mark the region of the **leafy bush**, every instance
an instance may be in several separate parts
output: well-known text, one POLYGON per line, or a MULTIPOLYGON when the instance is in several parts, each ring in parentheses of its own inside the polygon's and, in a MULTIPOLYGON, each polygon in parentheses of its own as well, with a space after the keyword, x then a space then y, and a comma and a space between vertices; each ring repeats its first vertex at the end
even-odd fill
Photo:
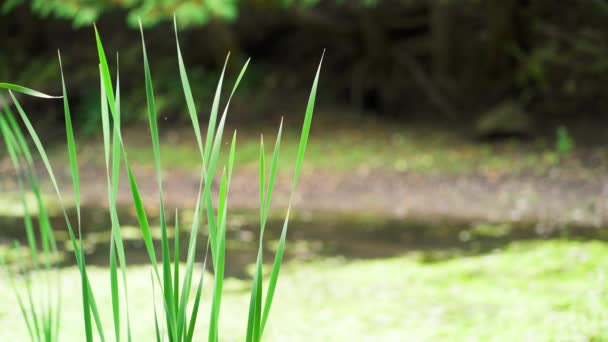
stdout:
MULTIPOLYGON (((199 127, 198 116, 177 38, 177 24, 175 24, 179 72, 186 101, 201 158, 200 180, 195 212, 191 229, 185 270, 179 270, 179 239, 176 235, 172 254, 167 231, 167 222, 163 199, 161 161, 154 90, 145 44, 143 30, 140 23, 148 116, 159 191, 162 262, 158 263, 148 219, 121 135, 121 106, 119 72, 113 82, 100 36, 95 29, 100 66, 100 82, 101 116, 105 162, 107 175, 108 200, 112 225, 111 231, 109 270, 114 328, 113 334, 117 342, 126 336, 131 341, 131 321, 126 285, 128 276, 117 208, 117 195, 121 162, 126 167, 129 184, 143 239, 152 267, 152 288, 159 288, 163 301, 162 316, 154 310, 157 341, 167 337, 169 341, 193 341, 204 278, 193 279, 195 253, 199 228, 205 219, 209 228, 207 244, 215 274, 211 312, 209 320, 209 341, 218 341, 218 328, 224 276, 226 237, 226 218, 235 151, 236 131, 232 137, 227 165, 222 167, 219 194, 214 200, 210 188, 216 176, 226 117, 231 100, 247 68, 249 61, 242 68, 218 122, 220 97, 225 71, 224 67, 215 93, 206 136, 204 140, 199 127), (192 297, 194 301, 192 312, 187 313, 187 304, 192 297), (161 332, 161 318, 165 318, 165 331, 161 332), (126 334, 122 325, 126 321, 126 334), (126 320, 120 318, 126 312, 126 320), (216 200, 217 208, 212 205, 216 200)), ((271 203, 279 156, 282 128, 281 122, 269 170, 264 159, 264 145, 261 141, 260 163, 260 238, 247 321, 247 341, 261 341, 271 307, 283 256, 291 207, 305 152, 312 118, 320 69, 319 65, 308 102, 296 162, 291 194, 281 236, 266 290, 263 289, 262 241, 271 203)), ((106 337, 101 322, 93 284, 89 281, 81 231, 79 171, 68 96, 62 71, 63 102, 67 135, 67 142, 77 215, 76 223, 68 217, 59 187, 43 146, 26 113, 12 92, 19 92, 43 98, 53 97, 24 87, 7 83, 0 83, 0 88, 8 89, 17 111, 44 164, 60 202, 81 277, 82 311, 87 341, 92 341, 95 334, 103 342, 106 337)), ((26 209, 25 224, 34 274, 53 274, 59 279, 58 270, 53 268, 52 258, 57 252, 52 228, 45 214, 37 179, 33 170, 33 157, 13 113, 7 108, 0 117, 0 130, 14 166, 25 179, 18 180, 25 199, 25 180, 29 182, 39 204, 41 221, 39 232, 42 242, 44 269, 38 265, 38 247, 29 214, 26 209)), ((61 303, 59 283, 48 284, 49 291, 40 298, 34 298, 30 285, 26 286, 25 299, 15 286, 21 310, 32 341, 59 341, 61 303)), ((175 234, 180 234, 177 220, 175 234)))
MULTIPOLYGON (((206 23, 213 18, 220 18, 226 20, 233 20, 238 16, 239 8, 246 5, 268 8, 283 8, 297 6, 312 6, 321 0, 250 0, 246 1, 232 0, 180 0, 168 1, 146 0, 132 0, 120 1, 98 0, 79 1, 73 0, 31 0, 31 7, 34 12, 44 17, 53 16, 72 20, 75 26, 92 25, 103 13, 119 10, 125 10, 128 14, 128 22, 135 27, 141 17, 143 26, 151 26, 163 21, 169 20, 175 15, 179 20, 180 26, 185 27, 201 25, 206 23)), ((27 1, 23 0, 9 0, 1 8, 6 12, 27 1)), ((373 6, 380 0, 360 0, 364 6, 373 6)), ((344 3, 344 0, 333 0, 337 3, 344 3)))

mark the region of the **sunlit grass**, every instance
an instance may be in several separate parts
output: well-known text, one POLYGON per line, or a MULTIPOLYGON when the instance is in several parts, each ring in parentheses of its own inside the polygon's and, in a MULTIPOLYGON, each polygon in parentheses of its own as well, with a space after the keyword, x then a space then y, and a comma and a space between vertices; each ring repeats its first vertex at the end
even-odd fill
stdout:
MULTIPOLYGON (((452 259, 440 262, 427 263, 417 254, 387 259, 350 261, 342 258, 320 259, 306 262, 295 261, 285 264, 264 337, 270 341, 321 341, 325 340, 346 341, 384 340, 449 341, 477 340, 508 341, 576 341, 603 340, 607 338, 608 301, 605 266, 608 262, 608 246, 599 242, 575 242, 553 240, 512 244, 491 254, 452 259)), ((243 323, 246 319, 250 281, 226 279, 222 311, 231 313, 219 317, 223 341, 242 341, 246 333, 243 323)), ((129 292, 139 294, 131 298, 133 317, 151 317, 149 271, 148 267, 129 267, 129 292)), ((72 268, 63 272, 64 314, 66 320, 79 320, 80 301, 78 296, 68 296, 77 292, 78 269, 72 268)), ((0 330, 4 340, 18 340, 26 331, 19 318, 9 314, 16 300, 9 295, 6 301, 0 303, 0 330)), ((109 300, 106 269, 93 268, 89 271, 92 283, 98 283, 99 301, 109 300)), ((143 340, 154 340, 153 320, 145 319, 133 324, 133 334, 143 340)), ((62 336, 67 340, 77 340, 82 334, 82 325, 72 324, 63 327, 62 336)), ((203 290, 201 310, 206 311, 210 307, 211 287, 203 290)), ((111 308, 106 306, 100 308, 104 324, 110 324, 111 308)), ((203 319, 195 332, 205 334, 208 324, 203 319)), ((7 282, 0 282, 0 291, 8 291, 7 282)), ((196 268, 195 277, 200 274, 200 263, 196 268)), ((212 274, 208 274, 207 281, 213 282, 212 274)), ((157 294, 156 303, 161 304, 157 294)))

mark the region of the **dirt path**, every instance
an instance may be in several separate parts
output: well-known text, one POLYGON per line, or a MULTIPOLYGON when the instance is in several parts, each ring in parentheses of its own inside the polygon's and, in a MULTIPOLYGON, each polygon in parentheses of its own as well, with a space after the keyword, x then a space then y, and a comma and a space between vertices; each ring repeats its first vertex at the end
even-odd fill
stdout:
MULTIPOLYGON (((427 132, 382 124, 349 127, 324 133, 322 125, 316 129, 317 134, 311 142, 308 164, 315 167, 304 171, 297 189, 296 206, 299 212, 310 211, 340 212, 350 214, 377 214, 395 218, 412 218, 423 220, 491 221, 495 222, 522 221, 536 224, 539 230, 567 224, 599 227, 608 225, 608 159, 606 150, 600 147, 576 152, 566 163, 543 164, 543 151, 530 150, 529 144, 522 143, 513 150, 504 151, 498 148, 485 153, 480 153, 489 147, 472 142, 461 142, 450 137, 439 141, 422 139, 439 137, 436 130, 427 132), (415 162, 420 155, 435 162, 431 167, 405 172, 385 165, 400 158, 415 162), (500 157, 500 172, 489 172, 479 165, 486 165, 500 157), (360 161, 372 158, 381 153, 381 163, 362 165, 360 161), (527 168, 536 172, 516 171, 524 161, 532 159, 527 168), (464 171, 452 172, 458 163, 471 166, 464 171), (332 165, 340 164, 341 168, 332 169, 332 165), (347 157, 359 158, 354 162, 347 157), (404 139, 405 143, 393 144, 404 139)), ((164 194, 167 207, 194 208, 198 188, 198 175, 194 168, 180 166, 193 155, 198 158, 192 145, 190 129, 177 129, 165 135, 163 143, 172 147, 164 151, 164 157, 175 157, 165 162, 164 181, 164 194)), ((80 157, 82 193, 84 204, 95 206, 107 206, 107 192, 105 171, 99 146, 83 146, 80 157)), ((258 208, 258 175, 254 166, 236 167, 233 177, 230 195, 231 208, 258 208)), ((133 166, 145 203, 152 210, 157 207, 156 177, 150 161, 144 157, 133 166)), ((291 182, 290 174, 279 176, 277 188, 274 193, 273 208, 284 208, 287 204, 291 182)), ((69 193, 70 178, 66 159, 53 159, 60 184, 65 193, 69 193)), ((6 159, 0 162, 0 191, 15 191, 16 187, 4 173, 12 168, 6 159)), ((147 130, 133 129, 126 134, 134 145, 147 146, 147 130)), ((122 175, 118 202, 126 205, 131 203, 131 194, 127 182, 127 176, 122 175)), ((247 139, 241 136, 242 148, 248 151, 247 139)), ((256 152, 259 135, 251 139, 256 152)), ((140 149, 131 157, 145 153, 140 149)), ((58 146, 63 154, 64 146, 58 146)), ((40 175, 46 174, 41 167, 40 175)))
MULTIPOLYGON (((491 179, 478 175, 448 176, 434 176, 383 171, 375 171, 346 174, 322 171, 303 175, 297 191, 296 202, 298 210, 350 213, 369 213, 385 215, 395 218, 412 218, 426 220, 449 219, 467 221, 520 221, 536 223, 539 230, 569 224, 600 227, 608 224, 608 175, 586 179, 570 180, 561 178, 512 176, 491 179)), ((165 173, 164 190, 167 207, 190 208, 194 206, 199 179, 195 173, 182 170, 172 170, 165 173)), ((258 194, 257 173, 249 171, 234 171, 230 195, 231 207, 249 209, 258 207, 258 194)), ((84 203, 91 205, 105 205, 106 188, 102 171, 85 167, 82 173, 84 203)), ((151 210, 157 206, 156 178, 150 170, 138 169, 136 175, 144 200, 151 210)), ((274 196, 273 207, 284 208, 288 202, 290 179, 280 179, 274 196)), ((119 201, 126 204, 131 202, 131 195, 127 183, 123 181, 120 188, 119 201)))

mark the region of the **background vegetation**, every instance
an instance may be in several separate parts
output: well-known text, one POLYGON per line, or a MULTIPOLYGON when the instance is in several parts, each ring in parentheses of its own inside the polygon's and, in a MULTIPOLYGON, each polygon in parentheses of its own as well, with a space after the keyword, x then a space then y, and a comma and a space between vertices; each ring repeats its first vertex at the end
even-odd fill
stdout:
MULTIPOLYGON (((258 72, 249 81, 258 88, 280 90, 306 89, 304 81, 314 66, 294 72, 292 65, 310 61, 324 48, 330 48, 327 60, 331 76, 326 86, 325 96, 335 103, 402 119, 431 116, 443 120, 471 122, 504 101, 513 101, 541 122, 568 119, 575 110, 578 117, 604 117, 605 100, 601 97, 602 85, 608 78, 608 45, 604 39, 608 33, 608 3, 603 0, 573 1, 566 7, 558 2, 543 0, 453 0, 315 1, 261 0, 165 1, 135 0, 123 1, 11 0, 4 3, 0 34, 5 45, 14 47, 0 51, 0 77, 55 92, 59 89, 54 79, 56 67, 50 57, 58 47, 74 60, 94 61, 91 49, 83 49, 90 40, 90 26, 94 21, 107 32, 109 51, 120 51, 122 68, 135 73, 139 61, 134 47, 128 43, 135 35, 136 18, 141 17, 144 25, 152 28, 149 45, 154 47, 154 59, 159 67, 158 76, 166 87, 159 92, 159 109, 171 118, 176 116, 179 93, 173 90, 179 83, 171 66, 172 55, 168 26, 174 13, 178 18, 194 80, 193 84, 202 93, 209 89, 227 50, 238 58, 254 57, 258 72), (260 72, 271 68, 273 73, 260 72)), ((96 72, 88 63, 66 63, 71 69, 73 88, 81 90, 72 96, 85 120, 94 95, 79 87, 95 78, 96 72)), ((136 109, 145 101, 134 97, 126 104, 126 118, 139 116, 136 109)), ((124 83, 127 90, 134 85, 128 78, 124 83)))
MULTIPOLYGON (((80 198, 64 198, 70 223, 82 218, 82 245, 99 308, 100 330, 108 335, 128 335, 126 301, 117 300, 128 290, 130 317, 150 318, 131 327, 134 338, 154 338, 154 303, 160 309, 159 326, 167 331, 179 315, 183 333, 195 305, 211 316, 198 316, 194 337, 219 328, 221 340, 257 340, 256 329, 268 341, 353 340, 469 340, 600 341, 608 339, 606 264, 608 257, 608 123, 605 85, 608 80, 608 0, 163 0, 7 0, 0 3, 0 82, 19 83, 55 96, 64 92, 56 50, 61 50, 77 146, 64 139, 72 129, 60 101, 0 94, 0 110, 7 119, 0 124, 0 254, 17 273, 14 282, 0 273, 0 293, 17 290, 31 307, 25 313, 40 312, 39 335, 54 336, 61 321, 61 336, 71 341, 99 333, 94 326, 62 323, 83 321, 80 266, 71 256, 75 251, 59 203, 53 200, 54 182, 70 194, 76 167, 80 177, 80 198), (195 245, 196 261, 188 257, 200 181, 201 139, 196 127, 214 132, 213 115, 218 110, 217 79, 233 85, 249 57, 251 61, 225 124, 225 131, 239 131, 236 144, 229 133, 213 142, 225 150, 235 145, 235 155, 217 155, 217 166, 234 164, 234 173, 222 183, 219 171, 205 196, 215 199, 230 185, 230 209, 222 219, 221 239, 210 238, 210 248, 225 248, 225 264, 220 268, 212 256, 204 268, 205 243, 195 245), (12 161, 30 137, 16 144, 16 133, 27 128, 8 119, 18 100, 47 152, 56 180, 29 175, 45 175, 47 164, 35 156, 15 172, 12 161), (304 102, 324 48, 323 72, 297 195, 292 196, 293 162, 299 155, 304 102), (93 22, 102 33, 107 62, 104 89, 112 89, 114 71, 120 69, 120 121, 100 107, 99 60, 93 22), (152 291, 149 269, 156 253, 165 274, 193 277, 191 296, 162 305, 185 291, 152 291), (286 244, 284 262, 269 317, 252 298, 260 284, 272 284, 273 256, 286 244), (270 202, 259 196, 260 160, 270 166, 275 209, 259 210, 270 202), (290 222, 289 235, 282 235, 284 214, 292 199, 299 209, 290 222), (36 252, 42 260, 33 274, 16 267, 36 252), (142 18, 148 54, 143 64, 137 17, 142 18), (175 15, 184 64, 178 64, 172 20, 175 15), (32 239, 31 228, 53 226, 55 234, 32 239), (137 180, 140 197, 135 211, 129 176, 137 180), (280 160, 267 145, 282 136, 280 160), (38 285, 47 275, 56 281, 51 293, 38 285), (221 316, 215 304, 214 288, 223 288, 221 316), (115 160, 128 156, 132 170, 120 171, 115 160), (140 230, 142 209, 148 217, 149 231, 140 230), (199 298, 194 288, 204 274, 206 283, 199 298), (64 311, 56 313, 54 300, 61 297, 64 311), (122 238, 125 256, 113 254, 122 238), (184 86, 183 67, 188 66, 188 87, 184 86), (227 52, 231 51, 231 61, 222 72, 227 52), (184 107, 184 89, 193 93, 184 107), (12 249, 15 239, 28 248, 12 249), (260 151, 260 130, 267 148, 260 151)), ((18 314, 18 296, 0 303, 0 339, 19 340, 29 332, 18 314)), ((231 93, 225 86, 218 94, 222 109, 231 93)), ((199 242, 213 231, 201 225, 199 242)), ((171 278, 162 277, 163 288, 170 289, 171 278)))

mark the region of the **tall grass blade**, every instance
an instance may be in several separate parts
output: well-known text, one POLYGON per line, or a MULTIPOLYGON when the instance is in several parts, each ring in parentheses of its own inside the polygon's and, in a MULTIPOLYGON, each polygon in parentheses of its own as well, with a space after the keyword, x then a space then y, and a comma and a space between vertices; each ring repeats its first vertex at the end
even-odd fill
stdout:
POLYGON ((110 259, 109 263, 110 281, 110 288, 112 305, 113 321, 114 325, 115 341, 121 341, 120 328, 120 303, 118 283, 118 268, 116 258, 116 254, 115 239, 111 237, 110 242, 110 259))
MULTIPOLYGON (((42 337, 43 329, 39 322, 38 315, 34 300, 32 295, 31 278, 30 276, 27 276, 25 280, 25 290, 27 301, 28 306, 26 309, 30 313, 33 324, 34 329, 34 334, 38 341, 42 341, 42 337)), ((25 272, 25 263, 23 255, 20 248, 20 244, 16 244, 17 254, 20 258, 19 263, 23 268, 22 272, 25 272)))
POLYGON ((70 161, 70 168, 72 179, 74 198, 77 214, 78 235, 80 250, 80 257, 83 265, 80 269, 82 278, 81 285, 81 291, 83 303, 83 310, 87 340, 92 339, 92 326, 89 305, 90 307, 89 290, 87 284, 84 266, 86 264, 82 240, 81 215, 80 184, 76 148, 72 124, 70 109, 60 53, 58 52, 58 57, 61 74, 64 109, 64 113, 66 128, 66 133, 69 159, 70 161))
POLYGON ((209 248, 209 237, 207 243, 203 265, 200 279, 199 280, 198 286, 192 311, 188 325, 188 329, 185 341, 189 342, 193 341, 194 330, 198 314, 198 310, 202 294, 202 290, 204 283, 204 276, 206 268, 208 254, 209 248))
POLYGON ((204 154, 198 116, 191 89, 182 55, 179 43, 177 28, 177 23, 175 15, 174 18, 174 24, 175 36, 177 51, 178 61, 180 76, 188 110, 192 123, 195 134, 196 139, 200 153, 202 158, 204 158, 204 154))
MULTIPOLYGON (((171 273, 171 256, 169 250, 169 243, 166 230, 167 230, 166 224, 162 186, 162 172, 160 154, 160 148, 158 131, 156 107, 155 108, 153 87, 145 43, 143 28, 140 20, 139 22, 141 36, 144 70, 148 117, 150 128, 157 181, 159 196, 159 207, 161 230, 162 258, 163 272, 163 292, 168 310, 167 314, 168 319, 175 321, 175 305, 174 300, 175 294, 173 290, 173 281, 171 273)), ((182 326, 177 326, 178 330, 176 338, 180 335, 179 331, 182 331, 182 326)))
MULTIPOLYGON (((185 274, 179 306, 178 320, 185 321, 185 306, 191 289, 192 273, 196 243, 196 237, 198 233, 199 217, 201 212, 202 206, 206 206, 211 251, 214 270, 217 270, 217 243, 218 225, 215 218, 213 208, 210 189, 212 184, 220 149, 226 116, 231 100, 237 88, 248 65, 248 60, 243 67, 233 87, 232 92, 225 106, 223 114, 213 137, 213 143, 210 148, 205 147, 206 152, 210 151, 208 165, 204 156, 203 161, 203 166, 201 172, 201 182, 199 186, 199 193, 192 227, 185 274), (201 197, 201 187, 204 187, 203 191, 201 197), (204 168, 206 164, 209 168, 204 168)), ((219 96, 215 96, 211 117, 215 116, 213 108, 219 106, 219 96)), ((218 87, 222 84, 224 75, 223 71, 218 87)), ((230 158, 234 161, 234 155, 230 158)), ((233 152, 234 147, 230 148, 233 152)))
POLYGON ((260 334, 260 339, 263 334, 270 311, 276 287, 283 257, 284 251, 289 218, 291 207, 288 207, 285 217, 284 223, 282 231, 274 261, 272 270, 270 275, 268 288, 267 291, 266 301, 264 303, 264 307, 261 321, 260 334))
POLYGON ((209 119, 207 130, 206 140, 204 150, 205 155, 204 160, 208 165, 211 149, 211 145, 214 138, 214 134, 216 134, 216 122, 219 108, 221 91, 225 73, 226 67, 230 56, 230 52, 227 56, 216 90, 209 119))
MULTIPOLYGON (((15 138, 3 116, 0 114, 0 133, 2 133, 9 156, 18 175, 18 181, 24 213, 24 220, 34 270, 38 270, 37 249, 31 219, 25 197, 25 192, 21 178, 19 158, 19 148, 16 144, 15 138)), ((0 257, 0 263, 5 269, 8 276, 12 291, 16 296, 21 314, 24 320, 31 341, 39 340, 39 333, 37 325, 35 327, 30 317, 15 283, 13 275, 1 255, 0 257)), ((30 313, 35 316, 35 310, 30 313)))
MULTIPOLYGON (((21 196, 21 200, 24 211, 24 222, 27 240, 32 258, 32 261, 34 269, 38 269, 38 249, 32 221, 27 205, 21 172, 22 166, 19 160, 23 153, 20 148, 12 131, 4 117, 0 114, 0 133, 2 133, 9 157, 18 176, 17 180, 21 196)), ((26 172, 31 172, 30 170, 26 170, 26 172)))
POLYGON ((218 329, 224 276, 225 258, 226 221, 227 199, 227 184, 226 171, 224 168, 220 185, 220 190, 218 202, 218 227, 217 256, 215 275, 215 279, 214 294, 212 302, 212 307, 209 332, 209 341, 217 341, 219 338, 219 333, 218 329))
POLYGON ((96 26, 94 26, 97 47, 100 64, 102 79, 103 84, 106 90, 106 95, 109 106, 110 111, 113 116, 115 116, 117 111, 115 98, 114 97, 114 92, 110 75, 109 67, 107 61, 105 53, 101 39, 98 31, 96 26))
POLYGON ((306 110, 298 151, 294 173, 290 199, 281 235, 272 270, 270 274, 266 300, 264 303, 264 308, 262 317, 260 338, 264 330, 273 300, 282 260, 283 256, 290 212, 294 196, 295 191, 301 170, 302 165, 307 144, 313 115, 320 72, 324 56, 323 52, 315 77, 310 94, 306 110))
POLYGON ((11 289, 15 295, 17 300, 19 309, 26 326, 30 340, 31 341, 36 341, 34 329, 27 310, 24 303, 21 295, 15 283, 13 272, 9 269, 6 261, 2 255, 0 255, 0 264, 4 269, 8 277, 9 283, 11 289))
POLYGON ((302 166, 307 145, 313 115, 316 98, 319 77, 324 56, 324 51, 315 76, 308 102, 299 145, 295 168, 293 181, 292 186, 292 199, 298 181, 302 166))
POLYGON ((64 116, 66 128, 66 132, 68 152, 70 164, 70 168, 72 179, 74 198, 77 214, 77 221, 79 232, 79 237, 82 238, 81 231, 81 216, 79 171, 78 166, 76 148, 76 144, 73 131, 70 109, 64 75, 62 65, 60 53, 58 51, 58 56, 61 74, 64 110, 64 116))
POLYGON ((153 273, 151 271, 150 278, 152 288, 153 300, 154 318, 155 328, 156 340, 157 342, 161 342, 161 333, 159 327, 157 311, 156 302, 155 285, 153 273))
POLYGON ((174 260, 173 258, 174 263, 173 266, 174 272, 173 277, 174 275, 173 291, 174 289, 173 297, 174 295, 173 302, 174 304, 179 302, 179 278, 180 274, 179 270, 180 252, 180 232, 178 211, 176 208, 175 215, 174 240, 174 260))
POLYGON ((61 98, 61 96, 54 96, 48 95, 43 93, 29 88, 14 84, 8 83, 1 83, 0 81, 0 89, 6 89, 6 90, 19 92, 27 95, 36 97, 48 99, 61 98))
POLYGON ((85 271, 86 266, 82 258, 83 254, 81 252, 65 207, 63 199, 57 183, 56 178, 42 144, 36 132, 20 104, 11 91, 9 91, 14 103, 21 118, 36 147, 51 181, 54 190, 59 200, 59 202, 68 230, 69 235, 81 273, 89 290, 87 292, 90 299, 90 307, 96 319, 99 337, 104 341, 102 328, 98 318, 99 314, 93 296, 90 283, 85 271))
POLYGON ((141 195, 135 178, 125 153, 125 162, 131 191, 134 202, 135 211, 138 219, 138 223, 142 232, 144 243, 150 260, 157 279, 159 279, 158 267, 156 255, 149 223, 141 195))
POLYGON ((265 227, 270 207, 278 165, 278 161, 280 152, 280 145, 282 134, 283 120, 281 120, 274 148, 268 180, 268 185, 265 186, 266 171, 265 166, 265 155, 263 141, 261 141, 260 158, 260 237, 253 284, 250 301, 247 334, 247 341, 259 341, 261 337, 262 301, 263 297, 262 282, 263 258, 263 244, 265 227))
MULTIPOLYGON (((105 105, 102 105, 102 122, 104 126, 104 148, 106 156, 106 168, 108 176, 108 190, 110 206, 110 214, 112 225, 112 236, 115 241, 116 251, 121 270, 122 277, 125 296, 125 301, 127 320, 127 337, 130 342, 131 336, 128 293, 127 287, 126 262, 118 218, 116 211, 116 196, 118 185, 118 175, 119 171, 121 146, 124 152, 124 148, 120 132, 120 94, 118 88, 115 97, 106 57, 100 37, 96 27, 95 28, 96 41, 100 65, 101 82, 105 98, 102 97, 102 103, 107 100, 114 124, 112 143, 111 147, 109 141, 108 126, 109 120, 107 111, 103 110, 105 105), (112 179, 110 179, 109 152, 110 148, 112 150, 111 154, 112 160, 112 179)), ((119 87, 119 79, 117 76, 117 88, 119 87)), ((119 312, 114 312, 115 315, 119 315, 119 312)))

